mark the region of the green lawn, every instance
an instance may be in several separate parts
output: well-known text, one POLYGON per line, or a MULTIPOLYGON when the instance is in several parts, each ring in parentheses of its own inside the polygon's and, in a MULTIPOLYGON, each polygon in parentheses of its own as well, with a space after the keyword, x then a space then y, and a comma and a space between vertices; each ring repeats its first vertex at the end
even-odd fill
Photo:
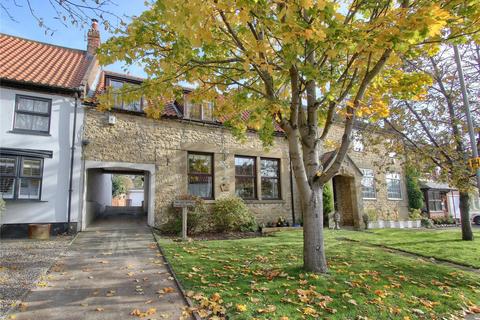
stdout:
MULTIPOLYGON (((158 239, 187 293, 200 307, 201 314, 213 310, 227 314, 230 319, 372 319, 432 319, 456 313, 464 307, 480 302, 480 275, 405 257, 377 248, 337 239, 340 233, 326 230, 326 243, 330 272, 325 277, 302 272, 302 231, 278 233, 271 237, 220 241, 200 241, 188 243, 174 242, 164 239, 158 239)), ((346 231, 341 231, 342 237, 346 231)))
POLYGON ((355 232, 341 231, 340 234, 350 239, 381 245, 414 253, 428 257, 438 258, 473 267, 480 268, 480 229, 474 229, 475 241, 461 241, 461 231, 457 228, 454 229, 440 230, 383 229, 371 230, 367 232, 355 232))

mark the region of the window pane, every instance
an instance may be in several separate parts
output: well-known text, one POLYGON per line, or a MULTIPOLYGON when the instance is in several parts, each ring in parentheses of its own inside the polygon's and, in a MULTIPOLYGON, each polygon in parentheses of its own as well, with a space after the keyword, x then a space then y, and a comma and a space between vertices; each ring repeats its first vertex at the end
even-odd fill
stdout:
POLYGON ((118 89, 122 88, 124 83, 121 81, 114 80, 110 79, 110 86, 114 89, 118 89))
POLYGON ((209 102, 205 102, 203 105, 203 120, 209 120, 209 121, 213 120, 213 103, 209 102))
POLYGON ((1 177, 0 180, 0 196, 5 199, 13 199, 14 195, 14 192, 15 178, 9 177, 1 177))
POLYGON ((0 175, 14 175, 16 174, 16 170, 15 166, 16 164, 16 160, 15 158, 1 157, 0 160, 0 175))
POLYGON ((252 199, 256 198, 255 185, 255 178, 253 177, 236 177, 235 182, 235 191, 237 196, 243 199, 252 199))
POLYGON ((49 117, 45 116, 40 116, 18 113, 17 113, 15 117, 15 121, 14 128, 24 130, 32 130, 39 131, 48 132, 49 121, 49 117))
POLYGON ((375 199, 376 197, 376 193, 374 179, 373 170, 371 169, 361 169, 363 176, 361 181, 362 189, 362 197, 365 199, 375 199))
POLYGON ((278 199, 280 198, 279 193, 279 179, 275 178, 268 178, 262 177, 261 181, 262 195, 262 199, 278 199))
POLYGON ((17 129, 28 130, 32 130, 33 126, 33 117, 34 116, 25 114, 17 113, 15 116, 15 121, 14 128, 17 129))
POLYGON ((48 131, 49 127, 49 117, 41 116, 33 116, 33 120, 32 129, 38 131, 48 131))
POLYGON ((33 112, 34 110, 34 100, 21 97, 18 97, 17 104, 17 106, 18 110, 23 111, 28 111, 33 112))
POLYGON ((190 195, 197 196, 203 198, 213 198, 213 194, 212 177, 204 175, 188 175, 188 192, 190 195))
POLYGON ((35 112, 42 113, 48 113, 49 111, 49 101, 33 99, 28 98, 24 97, 19 97, 17 107, 19 111, 35 112))
POLYGON ((141 108, 141 100, 136 100, 138 101, 134 101, 127 104, 126 102, 124 105, 124 109, 126 110, 139 112, 142 111, 141 108))
POLYGON ((22 178, 20 180, 19 187, 19 191, 18 198, 21 199, 39 199, 40 197, 40 179, 22 178))
POLYGON ((247 176, 255 176, 255 159, 253 158, 237 157, 235 157, 235 173, 236 175, 247 176))
POLYGON ((189 104, 189 116, 191 119, 202 120, 201 111, 202 107, 201 104, 189 104))
POLYGON ((211 155, 201 154, 188 154, 188 173, 196 173, 211 174, 212 161, 212 157, 211 155))
POLYGON ((400 175, 396 173, 389 173, 385 176, 387 176, 386 183, 387 181, 387 194, 388 198, 393 199, 399 199, 402 197, 401 196, 400 175))
POLYGON ((260 169, 262 178, 263 177, 278 177, 279 175, 279 160, 271 159, 261 159, 261 167, 260 169))
POLYGON ((33 159, 23 159, 22 162, 22 170, 21 174, 22 176, 35 177, 40 177, 41 175, 41 160, 33 159))

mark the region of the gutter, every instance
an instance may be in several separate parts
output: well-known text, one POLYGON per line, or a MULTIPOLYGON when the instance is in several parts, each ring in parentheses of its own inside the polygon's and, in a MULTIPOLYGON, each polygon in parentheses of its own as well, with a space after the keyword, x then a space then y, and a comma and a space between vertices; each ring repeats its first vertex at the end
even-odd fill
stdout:
POLYGON ((296 223, 295 210, 294 196, 293 179, 293 171, 291 159, 289 159, 290 171, 290 187, 291 199, 292 221, 292 225, 293 227, 296 223))
POLYGON ((73 120, 72 140, 70 160, 69 184, 68 195, 67 223, 68 228, 66 232, 71 233, 71 214, 72 204, 73 182, 73 172, 74 166, 75 146, 76 126, 79 95, 81 92, 81 88, 79 88, 75 93, 74 119, 73 120))

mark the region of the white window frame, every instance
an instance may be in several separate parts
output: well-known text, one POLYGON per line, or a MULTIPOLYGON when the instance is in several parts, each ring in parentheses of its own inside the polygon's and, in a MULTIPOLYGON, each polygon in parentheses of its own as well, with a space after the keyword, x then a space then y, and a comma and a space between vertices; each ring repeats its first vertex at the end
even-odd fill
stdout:
POLYGON ((401 175, 397 172, 390 172, 386 174, 386 183, 387 199, 390 200, 403 200, 402 183, 401 175), (390 197, 389 194, 390 193, 388 189, 389 189, 389 181, 393 180, 398 181, 399 188, 399 192, 400 196, 398 197, 390 197))
POLYGON ((43 179, 44 165, 44 159, 35 157, 15 155, 2 155, 1 157, 13 159, 16 159, 15 168, 15 175, 8 175, 4 177, 9 178, 14 178, 13 196, 8 198, 4 198, 4 200, 32 200, 37 201, 41 200, 42 194, 43 179), (39 180, 39 186, 38 197, 28 197, 20 195, 21 181, 23 179, 29 180, 31 179, 35 180, 39 180), (24 175, 22 171, 24 162, 24 160, 29 160, 40 161, 40 172, 38 176, 34 176, 24 175))
POLYGON ((190 109, 192 105, 199 105, 191 103, 189 98, 187 94, 185 94, 184 97, 184 107, 185 117, 188 119, 200 121, 207 121, 211 122, 215 121, 215 118, 213 114, 214 110, 214 103, 210 101, 205 101, 200 104, 200 118, 192 118, 190 113, 190 109), (211 109, 210 110, 211 118, 205 118, 205 113, 204 109, 207 107, 211 109))
POLYGON ((362 195, 362 199, 367 200, 376 200, 377 198, 376 188, 374 171, 375 170, 371 169, 361 168, 360 170, 362 171, 363 175, 361 183, 362 187, 362 191, 361 189, 362 195), (371 179, 372 181, 372 185, 374 197, 365 197, 363 187, 364 189, 364 179, 371 179), (371 175, 369 174, 370 172, 371 174, 371 175))

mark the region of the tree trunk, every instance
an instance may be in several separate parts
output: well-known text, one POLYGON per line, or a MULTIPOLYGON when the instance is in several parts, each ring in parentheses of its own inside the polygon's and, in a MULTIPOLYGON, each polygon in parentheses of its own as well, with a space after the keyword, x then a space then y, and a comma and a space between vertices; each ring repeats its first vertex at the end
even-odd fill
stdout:
POLYGON ((301 204, 303 219, 304 241, 304 248, 303 252, 304 262, 304 269, 309 272, 324 273, 328 272, 325 254, 323 230, 323 208, 322 185, 313 183, 308 179, 315 173, 315 168, 320 160, 317 150, 312 150, 306 146, 302 146, 300 142, 300 135, 298 129, 294 129, 289 131, 287 136, 289 144, 290 157, 297 187, 297 191, 301 204), (309 158, 306 165, 304 159, 304 153, 309 158))
POLYGON ((471 229, 470 215, 469 194, 466 192, 462 192, 461 190, 460 195, 460 199, 459 203, 460 209, 461 222, 462 236, 462 240, 472 241, 474 237, 473 236, 472 227, 471 229))
POLYGON ((301 196, 305 204, 304 207, 303 217, 304 241, 304 270, 317 273, 325 273, 328 271, 325 253, 323 227, 323 207, 322 188, 316 188, 311 193, 311 197, 305 197, 301 196))

